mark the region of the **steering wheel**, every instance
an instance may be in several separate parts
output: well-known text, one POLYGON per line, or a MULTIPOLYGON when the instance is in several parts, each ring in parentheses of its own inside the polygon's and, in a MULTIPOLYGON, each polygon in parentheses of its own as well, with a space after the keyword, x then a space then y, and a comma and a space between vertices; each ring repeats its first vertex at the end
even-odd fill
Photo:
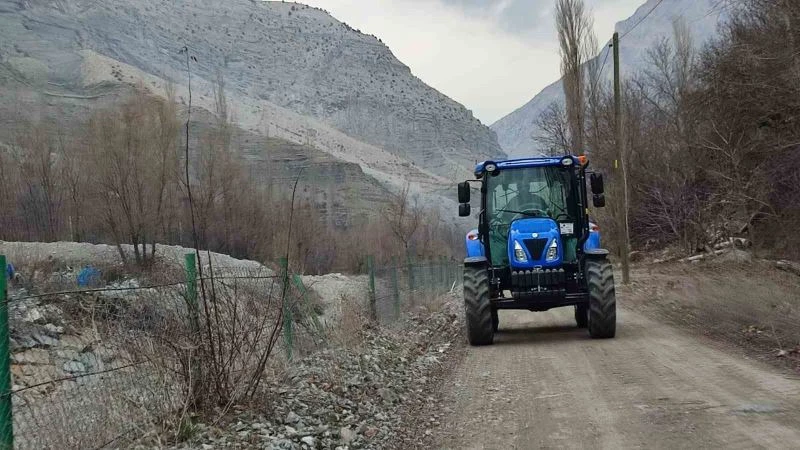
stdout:
POLYGON ((509 223, 519 218, 530 217, 549 217, 548 212, 543 209, 539 208, 539 206, 543 206, 538 202, 531 202, 520 205, 516 210, 526 214, 514 213, 510 213, 514 215, 509 222, 509 223))

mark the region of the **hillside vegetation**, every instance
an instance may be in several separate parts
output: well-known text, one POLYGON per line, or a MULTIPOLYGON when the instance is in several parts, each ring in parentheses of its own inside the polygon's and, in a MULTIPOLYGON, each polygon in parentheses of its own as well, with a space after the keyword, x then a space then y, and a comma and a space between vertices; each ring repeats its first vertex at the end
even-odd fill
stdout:
MULTIPOLYGON (((272 262, 286 254, 296 270, 312 273, 363 270, 367 253, 374 255, 382 262, 396 256, 422 258, 453 248, 453 227, 441 221, 437 209, 420 201, 408 188, 393 194, 376 184, 364 187, 348 179, 347 173, 333 173, 352 195, 331 197, 327 203, 316 200, 331 192, 314 192, 314 177, 325 175, 326 161, 300 161, 288 164, 282 174, 267 164, 264 172, 252 172, 244 139, 236 139, 238 131, 226 113, 227 102, 221 83, 217 92, 218 107, 210 122, 198 129, 189 122, 190 143, 186 144, 185 112, 180 113, 175 101, 152 97, 142 90, 124 99, 119 105, 99 110, 78 127, 68 130, 53 122, 27 122, 17 127, 21 130, 8 152, 0 153, 0 177, 5 182, 0 198, 0 240, 56 241, 63 240, 133 244, 130 251, 118 250, 123 261, 146 266, 152 262, 160 244, 179 244, 217 251, 241 258, 272 262), (367 214, 364 220, 338 223, 329 211, 351 206, 377 195, 385 210, 367 214), (364 247, 365 238, 375 245, 364 247)), ((289 144, 274 139, 265 141, 263 150, 274 157, 275 147, 284 148, 289 144)))
MULTIPOLYGON (((623 83, 625 154, 630 200, 624 217, 618 213, 622 207, 622 170, 614 168, 619 157, 614 136, 613 98, 611 85, 600 83, 598 91, 587 94, 585 130, 592 166, 605 174, 610 186, 611 205, 601 225, 613 242, 623 221, 610 218, 628 217, 634 249, 676 247, 683 252, 703 251, 731 237, 746 237, 758 248, 784 257, 798 257, 798 239, 793 226, 800 217, 800 139, 800 87, 797 82, 800 64, 800 3, 747 0, 730 10, 730 19, 719 31, 719 36, 696 52, 684 22, 675 21, 673 38, 663 40, 648 51, 648 65, 623 83)), ((568 136, 557 131, 566 129, 562 114, 551 114, 540 119, 552 126, 548 140, 551 152, 562 153, 568 146, 568 136)))

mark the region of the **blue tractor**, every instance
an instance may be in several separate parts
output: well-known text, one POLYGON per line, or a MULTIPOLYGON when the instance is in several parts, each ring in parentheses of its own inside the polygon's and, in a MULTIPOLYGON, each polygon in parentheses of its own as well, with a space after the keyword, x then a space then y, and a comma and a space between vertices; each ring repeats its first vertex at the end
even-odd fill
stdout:
MULTIPOLYGON (((463 283, 468 340, 471 345, 490 345, 499 326, 498 309, 521 309, 533 311, 544 311, 558 307, 573 307, 577 327, 587 328, 591 338, 613 338, 616 331, 616 301, 612 266, 608 258, 608 251, 600 248, 599 230, 588 218, 587 174, 588 162, 585 156, 568 155, 561 157, 543 157, 483 162, 475 165, 475 179, 458 184, 459 216, 471 216, 470 182, 480 183, 480 208, 477 228, 467 233, 463 283)), ((589 173, 593 207, 605 207, 602 174, 589 173)))

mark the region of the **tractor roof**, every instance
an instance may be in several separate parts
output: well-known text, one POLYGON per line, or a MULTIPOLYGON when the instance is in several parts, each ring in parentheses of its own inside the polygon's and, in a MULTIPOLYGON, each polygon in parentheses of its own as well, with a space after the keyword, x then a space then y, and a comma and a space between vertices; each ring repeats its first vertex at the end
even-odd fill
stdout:
POLYGON ((550 166, 560 166, 564 165, 563 160, 567 158, 572 159, 572 164, 576 165, 581 162, 581 158, 573 155, 565 155, 567 156, 549 157, 538 157, 514 159, 502 160, 488 160, 477 164, 474 170, 475 176, 479 178, 486 172, 486 166, 492 163, 496 165, 497 169, 511 169, 550 166))

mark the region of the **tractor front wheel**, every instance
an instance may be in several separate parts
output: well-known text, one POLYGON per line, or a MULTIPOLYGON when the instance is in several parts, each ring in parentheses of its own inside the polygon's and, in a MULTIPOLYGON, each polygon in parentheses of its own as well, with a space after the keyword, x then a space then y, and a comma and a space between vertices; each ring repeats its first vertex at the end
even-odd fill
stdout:
POLYGON ((590 336, 595 339, 602 338, 614 338, 616 329, 616 306, 615 289, 612 265, 607 261, 586 261, 586 272, 589 295, 588 326, 590 336))
POLYGON ((469 343, 474 346, 481 345, 492 345, 494 330, 492 309, 490 301, 490 289, 487 269, 483 267, 474 267, 466 266, 464 270, 464 279, 463 284, 467 333, 469 343))

